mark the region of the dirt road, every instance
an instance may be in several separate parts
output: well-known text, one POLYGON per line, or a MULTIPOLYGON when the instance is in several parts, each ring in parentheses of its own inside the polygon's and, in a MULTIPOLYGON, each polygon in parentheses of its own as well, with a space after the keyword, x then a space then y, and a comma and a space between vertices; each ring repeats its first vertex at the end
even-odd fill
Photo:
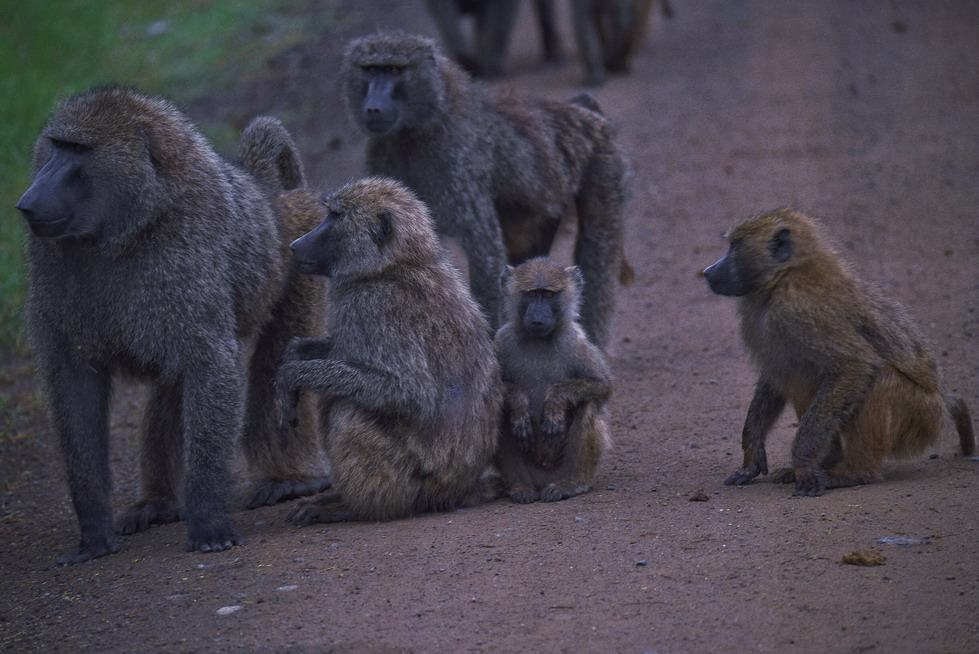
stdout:
MULTIPOLYGON (((963 1, 674 0, 675 19, 656 18, 630 77, 615 78, 595 93, 615 122, 635 167, 627 249, 640 280, 623 294, 616 318, 614 424, 615 447, 598 472, 594 492, 565 502, 519 506, 504 500, 466 510, 391 522, 296 529, 284 522, 288 505, 238 514, 247 545, 209 556, 183 553, 184 525, 174 524, 121 540, 122 553, 77 566, 57 567, 55 556, 75 543, 77 532, 53 438, 45 429, 9 436, 0 443, 4 519, 0 527, 0 643, 3 651, 548 652, 926 652, 979 652, 979 462, 958 457, 952 433, 918 460, 888 464, 884 483, 793 499, 791 489, 763 482, 736 489, 721 483, 740 463, 740 431, 755 378, 737 338, 733 300, 712 295, 697 273, 723 253, 720 233, 745 215, 789 203, 821 220, 861 272, 906 304, 937 348, 950 387, 979 409, 979 3, 963 1), (863 548, 883 553, 884 566, 841 565, 842 556, 863 548), (688 500, 701 488, 708 501, 688 500)), ((271 62, 267 76, 189 107, 196 120, 275 113, 294 130, 313 178, 329 189, 361 173, 363 144, 342 113, 335 86, 338 55, 347 39, 381 25, 435 34, 421 1, 349 3, 344 27, 271 62)), ((563 99, 578 90, 580 69, 536 70, 535 40, 525 11, 508 81, 519 90, 563 99)), ((117 507, 136 500, 135 453, 138 393, 121 392, 113 422, 117 507)), ((785 464, 794 427, 786 415, 770 439, 769 462, 785 464)), ((19 367, 3 375, 2 393, 29 393, 19 367)))

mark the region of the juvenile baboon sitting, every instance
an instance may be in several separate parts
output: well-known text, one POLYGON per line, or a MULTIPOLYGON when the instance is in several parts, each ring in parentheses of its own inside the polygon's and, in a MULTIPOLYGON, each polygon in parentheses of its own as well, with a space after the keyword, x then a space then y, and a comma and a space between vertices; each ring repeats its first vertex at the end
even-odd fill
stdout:
POLYGON ((501 364, 505 390, 504 408, 497 465, 509 495, 515 502, 556 501, 586 492, 602 455, 611 443, 606 404, 611 392, 611 374, 602 353, 586 336, 576 320, 582 280, 576 267, 562 267, 548 258, 535 258, 514 269, 508 267, 503 274, 506 320, 496 336, 497 353, 501 364))
POLYGON ((627 284, 634 276, 623 255, 623 210, 626 166, 614 139, 614 128, 598 109, 596 99, 586 94, 567 102, 515 97, 509 93, 495 93, 478 83, 442 55, 430 39, 402 34, 379 34, 353 41, 346 52, 342 74, 346 100, 352 119, 368 131, 367 167, 371 174, 390 176, 408 185, 430 207, 439 235, 457 240, 468 257, 471 290, 495 327, 500 320, 499 272, 508 261, 514 265, 549 252, 561 220, 569 213, 577 213, 578 231, 574 257, 585 279, 581 318, 588 335, 602 348, 607 347, 618 279, 627 284))
POLYGON ((285 426, 292 422, 291 409, 299 392, 312 390, 321 396, 323 440, 332 464, 334 491, 299 505, 287 518, 297 525, 348 520, 387 520, 418 513, 470 505, 497 494, 482 477, 495 452, 501 391, 499 372, 486 320, 439 244, 425 205, 403 186, 391 180, 370 178, 345 186, 323 200, 327 217, 316 229, 292 243, 295 264, 302 273, 329 277, 328 339, 303 339, 292 342, 279 369, 278 385, 285 426))
POLYGON ((279 355, 293 336, 313 336, 318 325, 319 289, 307 282, 294 284, 288 258, 287 242, 316 223, 316 214, 273 211, 273 196, 303 184, 302 164, 290 136, 276 119, 258 118, 246 129, 240 145, 241 168, 221 159, 188 118, 166 100, 119 88, 98 88, 63 101, 34 144, 34 181, 17 204, 27 223, 28 298, 26 308, 29 337, 48 400, 52 425, 59 438, 81 534, 79 547, 59 560, 71 564, 119 551, 112 522, 108 416, 112 379, 122 373, 152 382, 141 442, 142 499, 119 516, 116 529, 124 534, 187 517, 187 550, 217 551, 242 542, 231 517, 232 460, 243 435, 250 464, 263 478, 255 492, 263 502, 320 490, 328 483, 316 467, 318 447, 309 429, 283 449, 275 436, 273 379, 279 355))
POLYGON ((904 309, 855 276, 840 256, 828 247, 814 221, 786 208, 748 218, 728 233, 729 253, 703 272, 713 292, 739 298, 742 338, 761 372, 741 436, 745 463, 724 483, 741 485, 768 471, 764 440, 788 400, 794 407, 800 423, 792 446, 792 467, 775 472, 772 481, 796 484, 795 495, 819 495, 829 488, 868 483, 882 479, 881 466, 884 456, 911 457, 936 440, 948 415, 955 423, 963 454, 975 451, 971 415, 962 399, 945 394, 934 356, 904 309))

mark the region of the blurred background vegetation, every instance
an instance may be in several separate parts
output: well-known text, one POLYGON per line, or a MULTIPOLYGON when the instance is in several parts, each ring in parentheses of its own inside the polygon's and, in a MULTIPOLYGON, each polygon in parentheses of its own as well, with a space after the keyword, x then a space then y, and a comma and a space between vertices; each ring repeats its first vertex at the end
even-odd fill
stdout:
MULTIPOLYGON (((60 99, 95 85, 120 84, 167 96, 180 105, 261 72, 270 58, 326 27, 332 13, 315 0, 164 0, 157 2, 106 0, 60 0, 47 2, 0 0, 0 174, 0 354, 25 350, 21 311, 24 297, 23 224, 14 205, 30 183, 32 142, 60 99)), ((211 124, 202 127, 221 152, 229 152, 237 135, 230 126, 211 124)))

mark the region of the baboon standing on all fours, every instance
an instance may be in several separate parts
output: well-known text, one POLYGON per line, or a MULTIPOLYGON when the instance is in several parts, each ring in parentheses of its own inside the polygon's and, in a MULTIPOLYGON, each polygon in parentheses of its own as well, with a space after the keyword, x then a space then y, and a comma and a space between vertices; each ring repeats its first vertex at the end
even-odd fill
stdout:
POLYGON ((817 226, 805 216, 785 208, 744 220, 728 234, 729 253, 703 272, 713 292, 738 298, 743 340, 761 372, 743 430, 744 465, 724 483, 741 485, 768 471, 764 439, 788 402, 792 402, 800 421, 792 448, 792 467, 775 472, 772 481, 796 484, 795 495, 820 495, 827 489, 879 481, 884 456, 905 457, 917 454, 937 439, 948 415, 958 431, 963 454, 974 452, 974 436, 970 413, 962 399, 945 394, 936 361, 914 324, 899 305, 885 298, 874 288, 858 279, 837 254, 826 246, 817 226))
POLYGON ((317 215, 274 215, 270 201, 274 194, 303 184, 302 166, 292 140, 278 121, 268 118, 254 120, 242 136, 240 153, 245 171, 222 160, 188 119, 169 102, 126 89, 100 88, 66 99, 43 129, 34 147, 35 180, 17 204, 30 229, 27 240, 28 294, 26 309, 28 332, 65 460, 68 481, 81 532, 80 546, 59 561, 79 562, 118 551, 112 523, 108 417, 112 379, 118 372, 153 381, 141 441, 142 499, 119 516, 117 530, 124 534, 187 517, 187 550, 217 551, 242 542, 231 517, 232 461, 243 432, 249 462, 266 477, 253 492, 264 501, 320 490, 328 482, 315 467, 319 450, 310 428, 284 450, 275 436, 273 377, 280 354, 291 337, 316 333, 320 301, 317 286, 291 279, 287 242, 316 222, 317 215))
POLYGON ((506 301, 506 321, 495 337, 505 388, 505 399, 497 465, 510 497, 517 503, 561 500, 587 491, 601 456, 611 443, 606 404, 611 392, 611 374, 602 353, 586 336, 576 320, 582 280, 577 269, 564 267, 546 258, 535 258, 514 269, 507 267, 502 279, 506 301))
POLYGON ((342 76, 348 108, 353 119, 370 133, 367 157, 369 173, 389 176, 406 183, 429 207, 441 236, 457 239, 468 258, 471 288, 494 326, 500 320, 499 274, 508 260, 512 265, 549 252, 561 219, 572 210, 578 214, 578 231, 574 257, 586 281, 581 313, 586 332, 601 348, 607 347, 618 279, 627 284, 634 276, 623 255, 623 207, 625 191, 625 163, 614 141, 614 130, 589 94, 570 102, 524 99, 488 91, 442 55, 430 39, 402 34, 380 34, 352 41, 345 55, 342 76))
POLYGON ((327 216, 321 225, 292 244, 296 266, 303 273, 330 277, 328 339, 296 339, 286 352, 277 378, 284 423, 294 422, 290 411, 300 391, 313 391, 321 397, 323 438, 332 466, 334 491, 299 505, 287 518, 298 525, 348 520, 388 520, 422 512, 470 505, 497 495, 488 478, 482 479, 496 448, 498 416, 502 393, 499 371, 486 320, 439 243, 426 207, 406 188, 392 180, 371 178, 345 186, 324 200, 327 216))
MULTIPOLYGON (((629 72, 633 54, 642 41, 655 0, 572 0, 572 13, 579 55, 585 70, 585 84, 598 85, 605 82, 607 72, 618 74, 629 72)), ((674 16, 668 0, 661 0, 662 14, 668 18, 674 16)))

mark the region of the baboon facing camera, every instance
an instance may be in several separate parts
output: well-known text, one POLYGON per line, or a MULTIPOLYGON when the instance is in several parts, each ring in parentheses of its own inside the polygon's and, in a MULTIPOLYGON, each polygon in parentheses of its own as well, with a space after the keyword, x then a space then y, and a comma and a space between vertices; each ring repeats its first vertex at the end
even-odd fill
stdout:
POLYGON ((326 217, 318 227, 292 244, 295 262, 301 273, 330 277, 327 339, 299 339, 289 345, 277 379, 285 433, 295 420, 291 411, 300 392, 312 391, 321 397, 321 427, 333 474, 333 491, 301 503, 287 518, 298 525, 349 520, 386 520, 474 504, 498 496, 496 487, 484 474, 495 452, 501 384, 488 323, 438 241, 425 205, 410 191, 393 180, 370 178, 346 185, 324 199, 326 217))
POLYGON ((800 421, 792 447, 792 467, 775 472, 772 481, 795 484, 795 495, 821 495, 826 489, 880 481, 882 460, 888 456, 909 458, 937 440, 948 417, 956 427, 962 451, 968 455, 974 451, 974 436, 970 413, 963 400, 945 393, 934 356, 904 309, 855 276, 841 257, 826 245, 817 224, 801 214, 784 208, 746 219, 728 233, 729 253, 703 272, 710 287, 717 294, 737 297, 743 340, 760 373, 742 433, 743 465, 724 483, 739 486, 768 471, 764 440, 788 401, 792 404, 800 421))
POLYGON ((505 392, 497 466, 511 499, 519 503, 560 500, 586 492, 603 453, 611 443, 607 404, 611 391, 611 374, 603 354, 587 337, 576 320, 581 289, 581 275, 576 268, 562 266, 546 258, 535 258, 514 269, 507 268, 502 279, 506 300, 506 321, 496 336, 496 348, 501 363, 505 392))
POLYGON ((168 101, 120 88, 99 88, 71 97, 60 105, 34 144, 34 181, 17 204, 27 223, 28 296, 26 310, 28 333, 65 461, 68 482, 81 533, 79 547, 59 560, 71 564, 118 551, 110 505, 109 406, 113 377, 121 373, 152 382, 141 441, 141 500, 118 516, 117 530, 129 534, 155 524, 187 518, 187 550, 217 551, 242 542, 232 518, 232 460, 243 436, 249 461, 263 476, 258 493, 266 500, 319 491, 328 482, 314 466, 318 450, 310 429, 284 449, 275 437, 273 382, 276 362, 291 337, 313 335, 318 325, 319 289, 309 284, 294 284, 286 245, 316 222, 316 215, 276 215, 272 196, 303 183, 301 160, 289 135, 276 119, 257 118, 241 136, 241 168, 221 159, 190 121, 168 101))

